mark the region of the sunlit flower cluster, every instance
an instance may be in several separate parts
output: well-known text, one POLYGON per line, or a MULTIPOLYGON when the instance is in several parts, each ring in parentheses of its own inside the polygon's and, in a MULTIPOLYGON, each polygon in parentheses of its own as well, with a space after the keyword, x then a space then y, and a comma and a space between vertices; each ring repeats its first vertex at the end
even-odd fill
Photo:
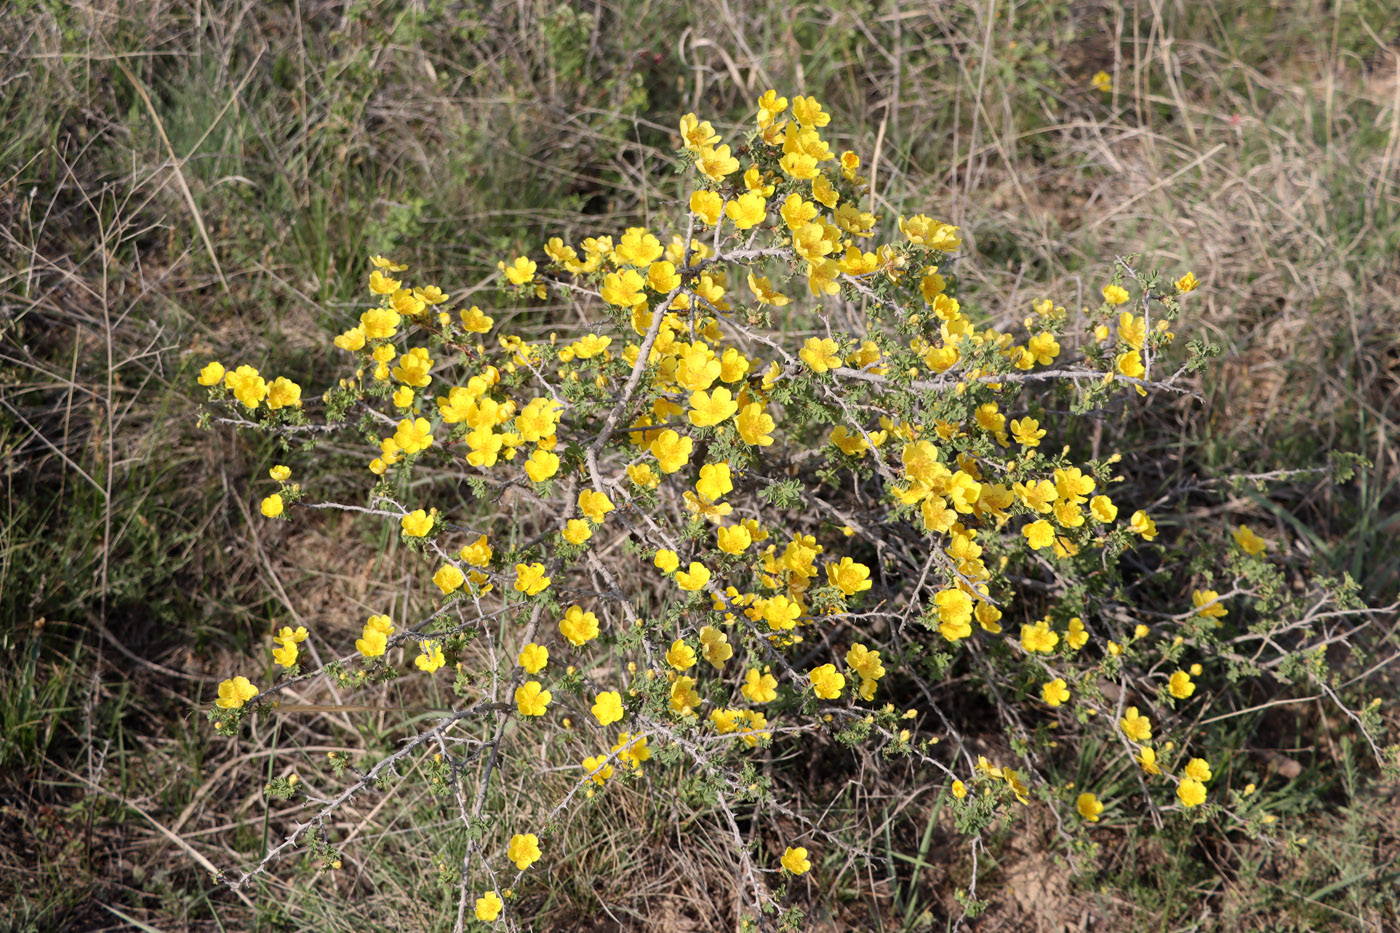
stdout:
MULTIPOLYGON (((690 171, 679 218, 654 230, 637 226, 502 258, 492 274, 502 310, 463 307, 439 286, 410 284, 407 266, 376 255, 367 278, 371 306, 349 318, 333 342, 354 371, 312 404, 294 383, 211 362, 198 375, 213 399, 246 419, 313 407, 360 445, 372 495, 362 507, 422 563, 420 585, 397 618, 372 614, 327 673, 343 686, 446 669, 457 698, 482 707, 460 723, 476 744, 526 741, 571 777, 566 804, 645 780, 642 765, 657 755, 737 795, 734 772, 757 750, 827 729, 942 768, 957 806, 1054 804, 1090 823, 1118 820, 1132 806, 1016 768, 934 748, 954 727, 893 704, 924 703, 913 684, 965 661, 974 672, 997 664, 996 699, 1054 727, 1090 731, 1144 779, 1155 805, 1193 809, 1211 801, 1212 770, 1201 757, 1181 764, 1191 734, 1180 712, 1207 701, 1213 679, 1191 659, 1145 670, 1149 651, 1210 659, 1189 637, 1231 622, 1231 589, 1202 583, 1176 608, 1137 620, 1096 582, 1127 550, 1154 542, 1160 531, 1150 512, 1116 501, 1119 455, 1076 460, 1068 409, 1175 387, 1153 363, 1172 346, 1180 298, 1200 284, 1190 272, 1173 282, 1122 263, 1094 290, 1103 302, 1073 314, 1049 298, 1033 301, 1024 320, 1000 330, 958 298, 964 231, 929 214, 878 214, 859 156, 823 133, 831 118, 816 99, 764 93, 753 125, 730 139, 692 113, 679 120, 680 157, 690 171), (542 299, 572 307, 553 332, 505 329, 514 309, 542 299), (1139 679, 1124 703, 1104 693, 1128 669, 1139 679)), ((285 521, 300 514, 300 492, 280 465, 260 512, 285 521)), ((516 832, 503 857, 520 872, 557 856, 535 833, 516 832)), ((813 843, 786 846, 765 869, 799 877, 825 861, 813 843)), ((216 705, 226 718, 267 696, 240 675, 220 684, 216 705)), ((272 657, 283 669, 296 666, 306 629, 280 628, 272 657)), ((476 918, 491 923, 511 908, 494 885, 474 895, 476 918)), ((1249 560, 1265 556, 1270 544, 1243 525, 1228 535, 1249 560)))

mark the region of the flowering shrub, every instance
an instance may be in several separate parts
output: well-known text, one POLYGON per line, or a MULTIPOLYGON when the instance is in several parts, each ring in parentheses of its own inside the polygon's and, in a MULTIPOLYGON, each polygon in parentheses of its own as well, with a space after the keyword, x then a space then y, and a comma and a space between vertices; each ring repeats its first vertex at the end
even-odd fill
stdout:
POLYGON ((674 226, 548 244, 497 265, 503 308, 566 302, 557 333, 531 339, 498 325, 494 309, 457 306, 448 290, 408 279, 406 265, 374 256, 367 308, 333 340, 355 370, 310 404, 292 381, 214 362, 201 371, 213 419, 317 443, 339 435, 365 447, 370 490, 364 505, 310 500, 315 475, 276 465, 260 510, 269 520, 294 521, 302 509, 347 509, 390 523, 421 559, 421 617, 368 616, 358 639, 316 632, 341 658, 311 671, 302 665, 303 627, 272 636, 273 681, 231 675, 208 714, 216 729, 234 735, 245 716, 271 708, 286 686, 320 677, 344 691, 409 676, 444 679, 457 702, 395 751, 361 771, 332 755, 334 793, 274 781, 271 793, 303 796, 311 809, 259 862, 226 877, 237 889, 301 844, 328 866, 340 864, 325 828, 337 809, 421 758, 436 790, 451 795, 468 837, 458 870, 458 925, 511 919, 510 896, 524 874, 561 858, 550 834, 589 800, 672 764, 700 777, 730 830, 748 914, 784 909, 784 881, 814 870, 841 844, 817 817, 787 802, 752 764, 760 750, 821 735, 905 758, 942 775, 975 861, 963 905, 977 911, 975 858, 983 831, 1027 806, 1047 808, 1066 839, 1085 841, 1098 820, 1217 821, 1251 834, 1273 830, 1247 788, 1220 788, 1209 723, 1241 713, 1255 684, 1324 693, 1384 761, 1376 708, 1347 709, 1325 655, 1366 612, 1349 586, 1314 580, 1271 559, 1271 543, 1242 525, 1185 576, 1167 572, 1153 504, 1132 498, 1120 455, 1077 456, 1071 429, 1111 403, 1132 408, 1191 391, 1184 376, 1203 365, 1209 348, 1195 341, 1168 366, 1183 298, 1199 285, 1190 271, 1172 280, 1123 257, 1105 277, 1100 305, 1074 313, 1047 297, 1008 326, 959 302, 959 229, 920 213, 889 224, 872 212, 858 154, 831 150, 818 101, 765 93, 748 137, 733 147, 693 114, 681 119, 682 155, 695 184, 674 226), (574 775, 553 809, 528 821, 489 808, 491 781, 523 779, 543 762, 574 775), (994 761, 972 749, 947 682, 956 671, 994 708, 1010 749, 994 761), (750 845, 734 820, 738 810, 789 827, 776 849, 750 845), (472 509, 509 497, 515 521, 487 523, 472 509))

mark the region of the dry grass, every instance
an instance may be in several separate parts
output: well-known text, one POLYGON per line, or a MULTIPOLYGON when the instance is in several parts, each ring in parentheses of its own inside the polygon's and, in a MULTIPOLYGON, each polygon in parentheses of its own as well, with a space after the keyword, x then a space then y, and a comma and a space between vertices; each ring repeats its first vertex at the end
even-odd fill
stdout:
MULTIPOLYGON (((322 875, 291 862, 243 899, 212 885, 203 866, 248 864, 295 814, 261 796, 267 778, 295 772, 318 782, 326 750, 374 757, 406 735, 413 713, 285 712, 237 743, 210 735, 197 708, 274 624, 307 625, 314 658, 341 652, 369 609, 412 608, 406 557, 379 530, 334 514, 287 529, 248 521, 249 484, 276 448, 193 428, 192 367, 210 356, 235 356, 319 383, 327 319, 353 300, 365 253, 398 249, 445 283, 473 283, 510 251, 645 219, 683 194, 670 170, 671 127, 690 108, 735 127, 765 88, 813 93, 862 135, 842 142, 867 155, 881 214, 937 212, 966 230, 965 300, 997 321, 1017 320, 1042 295, 1074 308, 1089 303, 1109 259, 1131 251, 1202 277, 1199 330, 1224 351, 1199 384, 1208 404, 1166 407, 1128 430, 1136 474, 1195 489, 1226 475, 1316 466, 1330 451, 1360 451, 1374 464, 1340 492, 1306 475, 1262 492, 1194 496, 1182 520, 1251 521, 1381 600, 1400 590, 1400 429, 1400 54, 1389 4, 1044 4, 798 3, 780 8, 720 1, 497 4, 307 1, 293 7, 92 0, 76 4, 31 0, 0 25, 0 432, 5 494, 0 530, 0 638, 18 664, 0 676, 0 713, 19 728, 0 761, 0 928, 45 929, 433 929, 450 927, 456 885, 437 885, 435 863, 454 846, 439 801, 425 794, 386 806, 368 797, 340 817, 345 869, 322 875), (1101 67, 1114 77, 1108 97, 1087 85, 1101 67)), ((1092 882, 1073 882, 1043 827, 1019 825, 983 857, 983 891, 1000 892, 976 929, 1377 929, 1400 923, 1378 891, 1396 876, 1397 831, 1385 796, 1360 775, 1328 791, 1343 808, 1330 817, 1294 783, 1279 781, 1322 854, 1261 851, 1236 838, 1214 848, 1141 844, 1109 829, 1092 882), (1217 862, 1220 883, 1201 890, 1188 865, 1217 862), (1265 882, 1295 894, 1262 898, 1265 882)), ((828 885, 794 884, 817 929, 943 929, 972 873, 965 848, 919 773, 826 748, 769 754, 761 773, 831 815, 833 827, 877 858, 823 866, 828 885)), ((671 768, 648 787, 627 788, 563 831, 562 845, 589 874, 520 891, 548 929, 733 929, 739 910, 719 819, 671 768)), ((1353 766, 1321 711, 1295 722, 1306 781, 1353 766)), ((556 799, 567 778, 549 775, 509 807, 556 799)), ((354 453, 325 477, 326 498, 353 483, 354 453)), ((431 709, 447 698, 394 691, 392 706, 431 709)), ((294 696, 298 704, 338 707, 345 699, 321 687, 294 696)))

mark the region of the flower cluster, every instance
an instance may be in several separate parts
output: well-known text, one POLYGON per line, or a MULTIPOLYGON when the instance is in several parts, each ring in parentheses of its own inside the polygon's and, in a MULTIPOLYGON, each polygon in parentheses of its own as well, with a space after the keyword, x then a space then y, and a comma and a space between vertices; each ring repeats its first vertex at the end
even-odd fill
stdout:
MULTIPOLYGON (((940 770, 970 821, 1042 800, 1097 823, 1116 803, 1044 777, 1050 744, 1025 753, 1024 770, 973 759, 941 710, 915 741, 921 691, 959 662, 1002 672, 995 684, 1021 711, 1002 710, 1010 731, 1026 732, 1024 716, 1096 732, 1145 776, 1170 778, 1175 794, 1146 784, 1153 806, 1184 812, 1212 800, 1210 765, 1186 754, 1191 728, 1180 707, 1205 701, 1206 638, 1229 620, 1232 594, 1200 587, 1178 611, 1131 623, 1111 581, 1118 556, 1159 536, 1152 515, 1114 500, 1119 455, 1075 460, 1067 408, 1088 412, 1116 397, 1183 391, 1176 373, 1159 379, 1182 296, 1198 286, 1190 272, 1172 282, 1121 260, 1096 307, 1071 313, 1050 299, 1036 300, 1019 324, 1002 330, 958 299, 962 231, 929 215, 878 216, 858 156, 822 134, 831 119, 815 99, 766 92, 743 139, 729 141, 692 113, 680 119, 680 157, 694 173, 677 224, 565 242, 560 236, 496 266, 506 307, 543 299, 570 304, 572 336, 507 331, 481 306, 461 307, 439 286, 409 284, 406 265, 375 255, 367 284, 372 303, 333 341, 355 369, 320 399, 328 424, 378 441, 365 449, 370 514, 388 521, 422 557, 422 620, 399 631, 386 615, 370 616, 347 658, 325 672, 344 685, 409 673, 402 647, 427 676, 450 665, 457 695, 469 703, 453 727, 501 743, 500 717, 515 719, 511 740, 540 742, 545 729, 565 728, 573 777, 560 811, 623 780, 637 782, 655 749, 736 801, 754 797, 740 773, 753 750, 825 730, 852 744, 869 738, 940 770), (519 524, 482 527, 484 507, 509 494, 519 524), (463 477, 481 511, 450 511, 447 479, 463 477), (587 724, 566 720, 560 709, 592 712, 587 724), (1175 664, 1190 649, 1200 663, 1175 664)), ((209 363, 199 380, 249 410, 302 404, 296 385, 209 363)), ((802 875, 821 862, 821 827, 807 824, 805 841, 749 872, 755 905, 768 900, 763 871, 802 875)), ((513 832, 503 854, 519 873, 554 855, 539 835, 513 832)), ((220 685, 218 721, 229 725, 259 691, 241 676, 220 685)), ((476 917, 491 923, 508 909, 493 885, 475 897, 476 917)), ((274 660, 290 669, 306 631, 282 628, 274 660)), ((1269 543, 1243 526, 1233 536, 1246 560, 1261 560, 1269 543)), ((301 490, 264 499, 262 514, 281 517, 301 490)), ((502 870, 502 852, 473 841, 478 863, 502 870)))

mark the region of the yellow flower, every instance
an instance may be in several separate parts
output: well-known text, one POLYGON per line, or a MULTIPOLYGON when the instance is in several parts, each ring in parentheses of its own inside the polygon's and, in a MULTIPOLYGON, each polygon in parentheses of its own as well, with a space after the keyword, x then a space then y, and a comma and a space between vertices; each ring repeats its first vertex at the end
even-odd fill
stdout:
POLYGON ((513 260, 509 267, 502 261, 497 264, 498 269, 504 272, 507 279, 514 285, 522 285, 530 283, 533 279, 538 265, 526 257, 520 256, 513 260))
POLYGON ((722 552, 730 554, 739 554, 746 550, 752 542, 751 532, 743 525, 719 527, 716 532, 717 545, 722 552))
POLYGON ((701 698, 694 689, 694 679, 688 676, 683 676, 676 679, 671 686, 669 704, 672 711, 681 716, 692 715, 702 702, 701 698))
POLYGON ((620 693, 616 691, 599 692, 595 697, 595 702, 591 708, 592 713, 601 725, 607 726, 622 719, 624 715, 620 693))
POLYGON ((443 303, 447 301, 449 296, 445 293, 437 286, 433 285, 414 289, 414 296, 423 301, 427 304, 435 306, 443 303))
POLYGON ((550 584, 551 578, 546 575, 544 564, 536 562, 531 564, 518 563, 515 565, 516 575, 514 586, 517 591, 529 596, 534 596, 546 589, 550 584))
POLYGON ((865 437, 858 434, 851 434, 845 425, 838 425, 830 432, 828 440, 849 456, 864 456, 865 452, 868 447, 865 437))
POLYGON ((696 664, 696 655, 694 649, 678 638, 672 644, 666 653, 665 657, 668 664, 675 669, 685 671, 696 664))
POLYGON ((274 641, 282 644, 293 645, 303 642, 308 637, 308 632, 304 626, 299 626, 294 630, 287 626, 283 626, 278 633, 273 636, 274 641))
POLYGON ((268 394, 268 386, 266 381, 252 366, 240 365, 235 371, 226 373, 224 378, 225 384, 239 402, 249 409, 256 408, 268 394))
POLYGON ((427 303, 408 290, 404 289, 398 289, 390 297, 389 303, 393 310, 403 316, 414 317, 426 310, 427 303))
POLYGON ((1192 681, 1190 676, 1185 670, 1177 670, 1171 676, 1169 682, 1169 691, 1176 699, 1187 699, 1195 692, 1195 685, 1192 681))
POLYGON ((586 779, 596 785, 602 785, 614 775, 614 768, 608 761, 607 757, 603 755, 584 757, 582 765, 586 772, 586 779))
POLYGON ((897 222, 900 230, 913 245, 928 245, 930 239, 936 232, 938 228, 938 222, 925 215, 919 214, 907 219, 900 215, 897 222))
POLYGON ((793 152, 783 156, 780 160, 779 165, 783 172, 796 180, 808 180, 816 177, 819 172, 817 159, 804 153, 793 152))
POLYGON ((1139 535, 1145 540, 1153 540, 1157 534, 1157 528, 1155 523, 1143 510, 1137 510, 1130 518, 1130 530, 1139 535))
POLYGON ((723 205, 723 199, 718 193, 707 190, 697 190, 690 195, 689 205, 691 210, 701 222, 709 226, 715 226, 719 221, 723 205))
POLYGON ((747 283, 756 300, 761 304, 776 307, 783 307, 790 303, 790 299, 776 290, 771 284, 769 279, 764 276, 759 276, 749 273, 747 277, 747 283))
POLYGON ((260 510, 263 515, 270 518, 275 518, 281 515, 284 510, 284 503, 281 494, 273 494, 261 500, 260 510))
POLYGON ((687 571, 675 573, 675 578, 680 589, 691 592, 697 591, 703 588, 710 578, 710 571, 698 562, 691 561, 687 571))
POLYGON ((708 463, 701 467, 700 475, 695 488, 700 495, 712 502, 719 500, 726 494, 734 490, 729 462, 708 463))
POLYGON ((852 644, 846 655, 846 662, 850 669, 859 674, 864 682, 876 682, 887 673, 882 664, 879 652, 869 649, 864 645, 858 642, 852 644))
POLYGON ((1104 806, 1093 793, 1081 793, 1076 799, 1076 807, 1081 816, 1088 822, 1098 822, 1100 814, 1104 811, 1104 806))
POLYGON ((800 602, 790 599, 786 596, 780 594, 769 599, 760 601, 756 608, 761 612, 761 617, 768 622, 770 629, 774 631, 787 631, 795 627, 796 621, 801 616, 802 608, 800 602))
POLYGON ((1002 616, 1001 610, 989 603, 982 602, 977 605, 974 615, 981 628, 993 635, 1003 631, 999 621, 1002 616))
POLYGON ((1102 291, 1103 297, 1106 302, 1112 305, 1120 305, 1125 303, 1129 300, 1130 296, 1129 292, 1120 286, 1114 284, 1104 285, 1102 291))
POLYGON ((721 145, 717 147, 706 146, 699 151, 695 166, 703 175, 715 183, 723 183, 726 176, 737 171, 740 167, 738 160, 731 155, 731 151, 729 145, 721 145))
MULTIPOLYGON (((681 285, 681 278, 676 272, 674 264, 668 261, 658 261, 650 264, 648 268, 647 281, 648 287, 660 294, 666 294, 681 285)), ((587 356, 580 354, 580 358, 586 359, 593 355, 587 356)), ((602 339, 610 341, 610 337, 602 339)))
POLYGON ((653 561, 654 565, 665 574, 669 574, 675 571, 679 565, 679 558, 675 551, 667 549, 659 549, 655 555, 653 561))
POLYGON ((1090 82, 1093 87, 1103 93, 1111 93, 1112 89, 1112 82, 1111 78, 1107 72, 1100 70, 1093 75, 1090 82))
POLYGON ((429 356, 427 349, 419 347, 412 349, 398 358, 397 364, 391 372, 394 378, 405 385, 420 388, 428 386, 431 382, 430 370, 433 362, 429 356))
POLYGON ((1047 432, 1041 428, 1037 419, 1027 417, 1025 418, 1011 421, 1010 425, 1012 435, 1017 442, 1026 447, 1038 447, 1041 439, 1047 432))
POLYGON ((855 562, 849 557, 843 557, 839 564, 827 564, 826 570, 829 583, 841 590, 844 595, 849 596, 870 589, 872 585, 869 567, 861 563, 855 562))
POLYGON ((740 230, 750 229, 762 223, 766 215, 766 200, 762 195, 754 192, 748 192, 728 202, 725 206, 724 213, 733 223, 736 228, 740 230))
POLYGON ((1176 791, 1177 797, 1185 807, 1190 808, 1197 806, 1205 802, 1207 795, 1205 785, 1200 781, 1189 777, 1181 780, 1176 791))
POLYGON ((384 308, 373 308, 362 313, 360 319, 360 327, 366 339, 373 340, 387 339, 394 336, 401 321, 401 315, 395 310, 384 308))
POLYGON ((349 352, 357 352, 364 347, 366 340, 366 333, 363 325, 358 325, 338 335, 333 340, 334 346, 349 352))
MULTIPOLYGON (((1115 360, 1115 367, 1118 373, 1131 379, 1142 379, 1145 375, 1145 369, 1140 351, 1131 350, 1117 356, 1115 360)), ((1139 394, 1145 394, 1145 390, 1138 386, 1139 394)))
POLYGON ((823 373, 841 366, 842 362, 836 342, 830 338, 819 338, 813 337, 806 340, 803 350, 799 351, 799 356, 814 372, 823 373))
POLYGON ((665 429, 651 443, 649 450, 656 459, 662 472, 668 474, 680 470, 689 460, 694 443, 690 437, 683 437, 673 430, 665 429))
POLYGON ((682 145, 686 148, 696 152, 719 141, 719 137, 714 131, 710 121, 699 121, 695 113, 688 113, 682 117, 679 124, 680 134, 682 138, 682 145))
POLYGON ((485 922, 494 922, 499 916, 504 906, 503 902, 494 889, 483 896, 475 900, 475 915, 478 920, 485 922))
POLYGON ((645 301, 643 293, 645 279, 635 270, 628 268, 620 272, 608 273, 604 278, 600 293, 605 302, 620 307, 629 307, 645 301))
POLYGON ((431 516, 421 508, 401 516, 401 525, 403 533, 411 537, 422 537, 428 534, 432 529, 436 512, 431 516))
POLYGON ((1070 694, 1067 684, 1062 678, 1057 678, 1042 685, 1041 694, 1044 701, 1051 707, 1058 707, 1069 700, 1070 694))
POLYGON ((808 850, 803 847, 787 847, 781 859, 782 868, 794 875, 800 875, 810 870, 811 863, 808 857, 808 850))
POLYGON ((544 716, 553 694, 543 689, 538 681, 529 681, 516 688, 514 692, 514 697, 519 713, 524 716, 544 716))
POLYGON ((458 556, 464 561, 476 567, 484 567, 488 565, 492 556, 492 551, 486 535, 482 533, 476 541, 462 547, 458 556))
POLYGON ((1146 322, 1144 317, 1134 315, 1129 312, 1125 311, 1120 313, 1118 323, 1118 335, 1121 342, 1126 346, 1134 350, 1142 350, 1146 335, 1146 322))
POLYGON ((592 490, 583 490, 578 497, 578 505, 582 513, 595 524, 601 524, 607 512, 611 511, 615 508, 605 493, 592 490))
POLYGON ((824 699, 837 699, 845 685, 845 677, 837 671, 833 664, 828 663, 810 671, 808 677, 818 697, 824 699))
POLYGON ((968 792, 966 785, 960 780, 954 780, 951 786, 952 793, 956 799, 963 799, 967 796, 968 792))
POLYGON ((1196 610, 1196 615, 1207 618, 1219 619, 1227 615, 1228 611, 1220 600, 1219 594, 1215 590, 1207 589, 1193 591, 1192 600, 1196 610))
POLYGON ((220 363, 216 361, 210 361, 200 372, 197 381, 201 386, 211 387, 220 383, 225 378, 225 367, 220 363))
POLYGON ((440 644, 435 641, 421 640, 419 644, 421 653, 415 660, 416 666, 425 672, 431 674, 445 665, 445 657, 440 644))
POLYGON ((538 837, 534 834, 515 834, 508 843, 507 858, 514 863, 519 870, 526 870, 536 861, 540 858, 541 852, 538 837))
POLYGON ((1022 625, 1020 640, 1022 646, 1026 651, 1034 653, 1048 653, 1053 651, 1059 640, 1058 634, 1051 630, 1046 620, 1041 620, 1031 625, 1022 625))
POLYGON ((1022 532, 1032 550, 1038 550, 1051 545, 1055 538, 1054 526, 1043 519, 1025 525, 1022 532))
POLYGON ((1199 286, 1199 281, 1192 272, 1188 272, 1182 277, 1175 281, 1174 285, 1179 293, 1184 294, 1191 292, 1199 286))
POLYGON ((655 488, 659 485, 660 477, 650 464, 646 463, 630 464, 626 470, 629 478, 635 485, 641 488, 655 488))
POLYGON ((362 637, 356 640, 356 647, 365 658, 381 657, 387 649, 387 639, 395 630, 389 617, 384 615, 376 615, 370 617, 364 625, 362 637))
POLYGON ((1137 706, 1131 706, 1126 709, 1124 716, 1119 724, 1123 732, 1131 739, 1140 743, 1151 740, 1152 730, 1151 722, 1148 717, 1140 715, 1137 706))
POLYGON ((830 114, 823 112, 822 105, 813 97, 809 96, 805 97, 797 96, 792 99, 792 111, 794 119, 804 128, 818 128, 826 126, 830 121, 830 114))
POLYGON ((249 700, 256 696, 259 691, 246 677, 237 676, 220 683, 216 703, 219 707, 227 709, 239 709, 249 700))
POLYGON ((1257 556, 1264 553, 1268 545, 1266 540, 1257 535, 1246 525, 1241 524, 1234 532, 1234 540, 1244 551, 1252 556, 1257 556))
POLYGON ((937 593, 934 600, 940 620, 939 631, 947 641, 954 641, 971 636, 971 621, 973 613, 972 599, 966 593, 956 589, 947 589, 937 593))
POLYGON ((581 646, 596 637, 599 632, 599 624, 596 615, 590 611, 584 611, 579 605, 573 605, 566 610, 564 618, 560 620, 558 627, 561 634, 575 646, 581 646))
POLYGON ((840 158, 840 162, 842 174, 847 180, 855 182, 859 184, 863 183, 864 179, 858 179, 856 174, 861 164, 860 157, 854 151, 844 151, 840 158))
POLYGON ((800 194, 794 192, 789 195, 780 209, 780 213, 789 229, 795 232, 810 223, 817 216, 818 210, 816 204, 804 200, 800 194))
POLYGON ((1066 641, 1071 649, 1076 650, 1082 648, 1089 638, 1082 621, 1079 617, 1072 617, 1069 621, 1066 637, 1066 641))
POLYGON ((774 90, 769 89, 758 100, 757 122, 759 126, 765 127, 771 124, 775 118, 786 110, 789 100, 785 97, 779 97, 774 90))
POLYGON ((422 417, 414 419, 406 419, 399 422, 392 441, 406 454, 414 454, 428 448, 433 443, 433 438, 430 421, 422 417))
POLYGON ((1028 803, 1028 788, 1020 778, 1015 770, 1009 767, 1002 769, 1002 776, 1020 803, 1024 804, 1028 803))
POLYGON ((379 269, 391 272, 398 272, 407 270, 409 266, 397 263, 393 260, 380 255, 372 255, 370 258, 372 265, 379 269))
POLYGON ((758 446, 771 446, 774 440, 770 433, 775 427, 775 420, 766 413, 763 406, 758 402, 746 404, 735 421, 741 438, 748 444, 758 446))
POLYGON ((1111 523, 1117 518, 1118 508, 1107 495, 1096 495, 1090 501, 1090 513, 1095 520, 1101 523, 1111 523))
POLYGON ((687 391, 694 392, 711 387, 720 375, 723 366, 706 345, 702 342, 696 342, 676 362, 676 384, 687 391))
POLYGON ((733 648, 728 642, 726 634, 708 625, 701 628, 699 635, 701 646, 701 653, 706 662, 717 670, 721 670, 725 662, 733 656, 733 648))
POLYGON ((777 681, 774 676, 766 672, 762 673, 756 668, 751 668, 746 673, 745 683, 741 687, 741 694, 749 701, 755 703, 767 703, 777 698, 777 681))
POLYGON ((460 310, 459 314, 464 330, 470 333, 484 334, 489 332, 494 324, 494 319, 483 313, 479 307, 474 305, 468 309, 460 310))
POLYGON ((459 568, 451 564, 445 564, 433 576, 433 582, 437 585, 444 595, 454 592, 461 587, 465 579, 463 574, 459 568))
POLYGON ((638 267, 646 267, 663 255, 664 249, 655 235, 641 227, 629 227, 624 233, 614 251, 614 259, 618 262, 638 267))
POLYGON ((1156 762, 1156 754, 1154 749, 1149 746, 1141 746, 1136 758, 1137 762, 1143 771, 1150 775, 1161 775, 1161 769, 1156 762))
POLYGON ((541 483, 557 474, 560 462, 559 457, 552 452, 540 449, 536 449, 525 463, 524 467, 525 471, 532 482, 541 483))
POLYGON ((385 275, 377 269, 371 272, 369 283, 369 290, 375 295, 391 295, 400 288, 401 282, 385 275))
POLYGON ((581 545, 591 537, 592 531, 588 523, 581 519, 569 519, 562 534, 565 540, 574 545, 581 545))
POLYGON ((1196 758, 1192 758, 1183 769, 1183 773, 1188 777, 1203 783, 1212 779, 1212 773, 1209 764, 1204 759, 1196 758))
POLYGON ((527 673, 532 675, 536 674, 548 664, 549 653, 547 647, 532 642, 524 647, 518 655, 518 662, 527 673))
POLYGON ((720 424, 734 415, 738 408, 738 403, 734 400, 731 391, 724 387, 717 387, 710 393, 703 391, 693 392, 690 397, 690 409, 688 416, 690 423, 698 427, 714 426, 720 424))

